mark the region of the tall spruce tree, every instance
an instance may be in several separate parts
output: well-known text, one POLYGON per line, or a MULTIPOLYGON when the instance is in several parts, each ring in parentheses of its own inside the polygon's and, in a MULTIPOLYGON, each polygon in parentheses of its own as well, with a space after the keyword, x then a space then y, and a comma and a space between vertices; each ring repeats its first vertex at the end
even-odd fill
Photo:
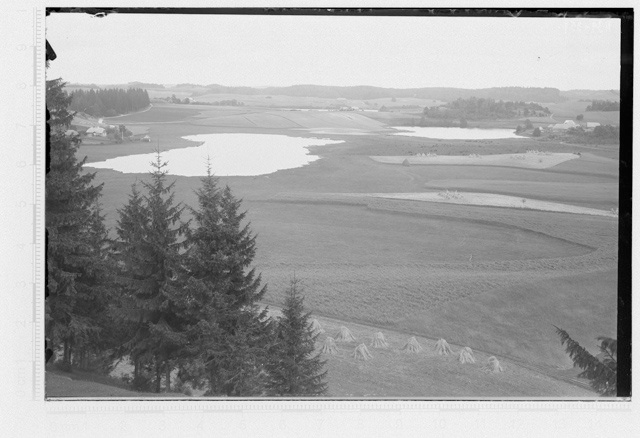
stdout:
POLYGON ((194 353, 200 357, 204 366, 202 370, 209 387, 208 394, 240 396, 258 395, 264 392, 264 367, 269 349, 270 331, 269 319, 265 310, 261 311, 256 304, 266 291, 266 287, 260 287, 261 278, 250 268, 255 252, 255 238, 250 231, 249 224, 241 224, 246 214, 238 212, 241 202, 234 197, 228 186, 220 190, 208 164, 207 176, 202 179, 202 186, 196 191, 199 209, 191 209, 195 227, 187 231, 187 250, 184 267, 187 277, 183 303, 184 319, 192 321, 189 331, 189 345, 194 353))
POLYGON ((175 182, 166 184, 166 162, 162 162, 159 150, 150 173, 151 181, 141 183, 148 193, 142 196, 134 185, 127 205, 119 212, 117 248, 121 270, 121 283, 123 287, 120 299, 119 313, 123 317, 136 322, 132 336, 124 346, 124 351, 130 355, 135 365, 134 378, 138 376, 139 370, 152 368, 155 375, 155 391, 160 392, 162 375, 165 374, 167 389, 170 389, 170 374, 184 344, 183 321, 178 314, 175 303, 180 301, 181 290, 180 279, 182 238, 189 224, 180 221, 184 206, 175 203, 173 189, 175 182))
POLYGON ((314 353, 315 340, 319 334, 314 334, 310 326, 310 312, 305 313, 301 292, 298 280, 294 278, 291 282, 282 312, 282 316, 277 320, 277 339, 271 359, 267 366, 269 378, 268 386, 270 395, 281 396, 318 396, 326 393, 327 385, 325 381, 327 372, 323 370, 326 361, 320 360, 320 353, 314 353))
POLYGON ((100 320, 94 317, 106 307, 104 291, 98 286, 104 282, 107 275, 104 264, 106 231, 98 208, 102 185, 93 185, 95 174, 82 171, 85 160, 77 161, 76 155, 80 142, 76 137, 67 137, 64 132, 69 128, 73 115, 67 109, 71 100, 64 90, 64 83, 60 78, 46 82, 46 93, 47 107, 50 114, 49 127, 49 168, 46 178, 45 196, 47 243, 47 279, 48 297, 46 303, 46 332, 53 345, 63 347, 63 362, 70 366, 74 347, 87 348, 100 330, 100 320))
POLYGON ((126 328, 124 342, 120 350, 121 355, 128 354, 134 365, 134 387, 142 388, 142 369, 150 360, 150 355, 145 355, 146 351, 144 341, 149 335, 145 322, 151 314, 141 309, 136 300, 136 292, 153 286, 149 279, 155 270, 152 250, 147 243, 146 231, 149 226, 149 216, 137 183, 132 185, 128 202, 122 209, 118 210, 119 218, 117 224, 117 239, 114 243, 115 256, 118 266, 118 278, 121 288, 117 300, 113 303, 112 312, 115 321, 121 326, 126 328))

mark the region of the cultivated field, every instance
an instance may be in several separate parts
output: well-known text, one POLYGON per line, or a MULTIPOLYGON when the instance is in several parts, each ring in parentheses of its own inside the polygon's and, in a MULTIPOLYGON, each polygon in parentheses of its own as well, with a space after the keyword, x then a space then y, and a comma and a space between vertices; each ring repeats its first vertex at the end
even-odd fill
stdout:
MULTIPOLYGON (((255 106, 233 107, 156 104, 150 111, 118 118, 118 123, 147 127, 152 143, 81 146, 79 153, 91 162, 119 156, 192 146, 183 136, 219 132, 267 133, 344 140, 339 144, 309 149, 324 158, 303 167, 261 176, 221 178, 243 201, 254 231, 258 234, 256 266, 269 286, 265 304, 281 305, 288 281, 294 274, 305 283, 305 304, 335 332, 339 323, 347 324, 364 341, 371 330, 390 331, 393 347, 390 351, 372 350, 373 360, 360 363, 350 356, 355 345, 339 345, 339 355, 328 359, 331 394, 346 396, 484 397, 495 396, 587 396, 592 393, 547 377, 571 366, 552 326, 559 325, 592 351, 597 336, 616 337, 617 261, 618 224, 615 217, 548 211, 385 198, 381 195, 436 193, 450 191, 497 195, 607 211, 618 207, 618 152, 615 147, 581 146, 527 138, 508 140, 439 140, 392 135, 379 113, 293 111, 255 106), (459 348, 465 346, 478 350, 481 364, 492 354, 509 364, 527 364, 538 371, 507 365, 504 373, 487 375, 477 366, 467 366, 433 354, 433 340, 442 337, 459 348), (489 154, 523 154, 530 149, 579 157, 545 166, 485 165, 489 154), (414 157, 427 153, 457 157, 436 165, 424 159, 420 166, 378 162, 385 157, 414 157), (421 357, 395 351, 411 332, 426 349, 421 357), (472 155, 473 163, 459 163, 472 155)), ((118 209, 125 203, 132 183, 146 176, 99 169, 96 181, 105 183, 102 202, 109 227, 115 228, 118 209)), ((176 199, 194 206, 199 177, 175 177, 176 199)))

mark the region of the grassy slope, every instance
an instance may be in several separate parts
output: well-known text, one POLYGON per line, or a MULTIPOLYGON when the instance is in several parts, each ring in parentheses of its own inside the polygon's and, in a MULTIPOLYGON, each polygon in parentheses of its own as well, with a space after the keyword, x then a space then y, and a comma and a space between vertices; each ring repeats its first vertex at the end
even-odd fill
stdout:
MULTIPOLYGON (((597 155, 615 157, 616 150, 590 150, 594 158, 565 163, 547 171, 463 166, 391 166, 373 162, 366 155, 394 155, 433 151, 465 154, 474 153, 522 152, 531 149, 565 152, 585 151, 579 146, 532 140, 444 141, 385 135, 355 137, 334 135, 330 138, 347 140, 345 144, 315 148, 325 159, 302 168, 278 172, 267 177, 222 177, 244 201, 258 235, 260 269, 270 286, 269 302, 280 303, 282 291, 293 271, 309 285, 307 302, 314 312, 426 333, 437 333, 519 358, 565 366, 566 359, 549 324, 558 323, 588 345, 595 335, 610 334, 615 325, 615 272, 610 268, 601 269, 588 258, 574 266, 564 262, 561 272, 554 261, 539 264, 532 270, 513 261, 472 271, 450 243, 460 243, 464 234, 470 236, 465 245, 486 249, 485 260, 523 257, 540 252, 545 244, 559 256, 575 254, 571 244, 503 229, 507 244, 498 236, 490 238, 492 226, 451 223, 451 218, 487 216, 490 221, 537 229, 573 241, 595 238, 597 244, 615 244, 617 229, 603 223, 570 215, 530 214, 520 217, 499 209, 460 209, 438 210, 438 220, 362 210, 362 215, 356 207, 311 205, 297 196, 295 203, 264 202, 291 193, 411 192, 428 190, 428 185, 448 181, 478 181, 479 187, 493 188, 501 184, 513 193, 542 194, 551 189, 555 201, 583 205, 611 205, 618 168, 597 155), (433 266, 432 262, 457 262, 456 268, 433 266), (585 297, 576 303, 577 290, 585 297), (286 223, 298 224, 294 229, 286 223)), ((151 123, 151 135, 161 138, 161 149, 194 145, 179 136, 207 132, 234 132, 199 114, 186 123, 151 123), (191 124, 197 120, 210 126, 191 124)), ((106 170, 98 172, 98 181, 106 182, 103 199, 109 227, 115 226, 116 211, 126 200, 130 184, 144 175, 125 175, 106 170)), ((153 145, 82 147, 80 153, 102 158, 131 152, 127 147, 153 149, 153 145)), ((193 190, 200 184, 197 178, 177 177, 176 198, 194 206, 193 190)), ((264 130, 242 125, 237 132, 289 133, 281 129, 264 130)), ((407 211, 409 215, 425 213, 407 211)))
POLYGON ((92 398, 96 397, 117 398, 130 398, 134 397, 151 398, 186 398, 185 394, 171 393, 148 393, 132 391, 124 388, 118 384, 103 376, 90 373, 81 373, 79 372, 69 373, 47 370, 45 374, 45 394, 47 398, 65 398, 69 397, 80 398, 92 398))
POLYGON ((549 275, 508 287, 499 287, 477 295, 470 299, 447 303, 418 315, 407 318, 406 326, 414 330, 448 337, 453 342, 468 342, 481 349, 524 359, 532 363, 551 363, 563 367, 570 367, 570 362, 559 342, 553 324, 562 327, 589 350, 594 351, 597 336, 616 336, 616 312, 617 300, 615 286, 618 271, 611 269, 586 273, 559 275, 549 275))
MULTIPOLYGON (((440 356, 434 352, 435 340, 418 336, 417 340, 424 350, 416 354, 404 352, 402 348, 411 334, 382 329, 389 348, 377 349, 370 346, 372 336, 379 328, 315 315, 325 332, 317 338, 316 347, 318 353, 327 336, 334 336, 345 324, 356 338, 357 342, 337 343, 338 355, 324 354, 329 385, 327 397, 387 397, 410 398, 447 398, 538 397, 570 397, 591 398, 597 396, 593 392, 570 383, 552 378, 544 374, 523 367, 518 363, 499 356, 504 372, 497 374, 488 373, 482 369, 489 355, 479 351, 474 352, 476 364, 459 364, 457 356, 460 346, 452 345, 454 355, 440 356), (353 358, 353 349, 360 343, 367 344, 373 357, 367 362, 353 358)), ((126 390, 122 384, 107 377, 86 372, 67 373, 48 370, 46 374, 46 396, 50 398, 64 398, 68 397, 87 398, 99 397, 110 398, 190 398, 182 394, 172 393, 145 393, 126 390)), ((271 312, 278 315, 278 309, 271 312)))
POLYGON ((487 363, 488 354, 475 351, 476 364, 459 364, 457 354, 461 346, 452 346, 454 355, 440 356, 434 352, 435 338, 416 337, 423 350, 415 355, 401 350, 410 334, 381 329, 390 348, 376 349, 370 346, 372 337, 379 328, 322 317, 317 317, 325 332, 319 336, 316 344, 319 351, 327 336, 336 337, 342 325, 347 326, 357 342, 337 343, 338 355, 322 355, 327 361, 326 368, 329 374, 329 395, 336 397, 412 397, 443 398, 532 397, 594 397, 594 393, 576 386, 559 381, 521 367, 515 363, 500 357, 504 372, 499 374, 491 374, 482 370, 482 366, 487 363), (373 357, 368 362, 353 358, 353 350, 361 343, 365 343, 373 357))

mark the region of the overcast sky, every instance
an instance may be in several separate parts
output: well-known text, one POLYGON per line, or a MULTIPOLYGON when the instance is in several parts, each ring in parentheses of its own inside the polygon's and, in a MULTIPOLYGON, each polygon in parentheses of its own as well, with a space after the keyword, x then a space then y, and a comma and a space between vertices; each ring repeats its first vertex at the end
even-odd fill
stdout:
POLYGON ((337 85, 367 85, 398 88, 435 87, 482 88, 498 86, 554 87, 561 89, 618 89, 620 66, 620 22, 616 19, 538 18, 364 17, 296 16, 168 15, 112 14, 104 18, 95 18, 85 14, 51 14, 46 21, 46 35, 58 56, 47 72, 47 78, 61 77, 67 82, 106 84, 140 81, 167 84, 185 83, 260 86, 285 86, 299 84, 337 85))

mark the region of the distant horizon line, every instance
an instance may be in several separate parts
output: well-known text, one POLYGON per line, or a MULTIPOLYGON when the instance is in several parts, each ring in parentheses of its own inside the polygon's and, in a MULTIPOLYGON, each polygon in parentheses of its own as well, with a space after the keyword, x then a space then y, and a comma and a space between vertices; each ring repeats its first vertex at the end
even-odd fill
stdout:
POLYGON ((446 88, 450 89, 471 90, 479 90, 501 88, 548 89, 556 89, 560 91, 611 91, 620 92, 620 88, 580 88, 564 89, 548 86, 526 86, 522 85, 516 86, 512 85, 481 87, 474 88, 458 86, 439 86, 399 87, 370 85, 361 84, 357 85, 324 85, 309 83, 305 83, 286 85, 226 85, 214 83, 210 84, 201 84, 188 82, 178 83, 162 83, 142 81, 132 81, 128 82, 100 83, 93 82, 89 83, 73 82, 67 82, 67 86, 89 86, 93 85, 100 86, 127 85, 139 83, 146 84, 160 85, 166 88, 174 88, 180 85, 189 85, 207 88, 214 86, 233 88, 251 88, 255 89, 278 88, 284 88, 300 86, 332 87, 337 88, 363 87, 400 90, 423 89, 441 89, 446 88))

